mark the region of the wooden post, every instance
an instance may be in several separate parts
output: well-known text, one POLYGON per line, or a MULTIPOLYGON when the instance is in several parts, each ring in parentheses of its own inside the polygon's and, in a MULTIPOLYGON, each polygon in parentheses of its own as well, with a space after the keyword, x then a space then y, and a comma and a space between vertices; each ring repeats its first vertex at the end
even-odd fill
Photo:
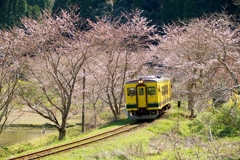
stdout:
POLYGON ((85 120, 84 122, 85 118, 85 105, 84 107, 85 103, 85 69, 83 69, 83 87, 82 102, 82 133, 84 133, 84 132, 85 120))
POLYGON ((178 107, 179 109, 181 105, 181 101, 178 101, 178 107))

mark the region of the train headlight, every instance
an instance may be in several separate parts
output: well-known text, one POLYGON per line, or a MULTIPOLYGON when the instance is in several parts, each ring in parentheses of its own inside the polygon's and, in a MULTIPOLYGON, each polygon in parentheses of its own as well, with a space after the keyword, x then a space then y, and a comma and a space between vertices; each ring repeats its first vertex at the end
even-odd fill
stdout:
POLYGON ((133 116, 133 112, 130 111, 129 114, 131 116, 133 116))
POLYGON ((138 82, 139 83, 143 83, 143 79, 141 77, 138 82))

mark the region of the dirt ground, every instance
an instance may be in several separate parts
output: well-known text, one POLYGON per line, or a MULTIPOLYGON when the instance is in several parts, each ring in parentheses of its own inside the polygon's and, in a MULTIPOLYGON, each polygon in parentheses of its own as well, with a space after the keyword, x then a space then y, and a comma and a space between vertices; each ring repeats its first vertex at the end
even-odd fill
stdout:
MULTIPOLYGON (((52 124, 52 122, 33 112, 29 111, 22 111, 14 110, 10 115, 8 119, 7 124, 23 124, 42 125, 48 123, 52 124)), ((73 125, 82 121, 81 116, 82 115, 75 115, 71 116, 71 117, 68 121, 69 124, 73 125)))
MULTIPOLYGON (((54 124, 51 121, 46 119, 34 112, 30 110, 25 110, 21 111, 17 110, 13 110, 15 111, 12 111, 8 119, 7 124, 11 124, 18 125, 16 124, 25 125, 43 125, 47 123, 50 124, 54 124)), ((67 122, 70 125, 80 124, 82 121, 82 113, 80 112, 77 114, 71 115, 67 122)), ((93 114, 91 113, 86 113, 85 116, 85 123, 91 125, 94 123, 93 120, 93 114)), ((98 116, 97 121, 98 125, 99 125, 105 122, 102 121, 98 116)), ((59 121, 61 121, 60 115, 59 117, 59 121)))

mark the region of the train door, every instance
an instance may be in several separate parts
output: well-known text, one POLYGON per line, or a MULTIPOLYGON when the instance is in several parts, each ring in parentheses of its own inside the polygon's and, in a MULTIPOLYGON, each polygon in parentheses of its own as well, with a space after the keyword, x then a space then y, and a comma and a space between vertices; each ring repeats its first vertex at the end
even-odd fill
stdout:
POLYGON ((147 101, 146 90, 146 86, 137 86, 137 100, 138 108, 146 108, 147 106, 147 101))

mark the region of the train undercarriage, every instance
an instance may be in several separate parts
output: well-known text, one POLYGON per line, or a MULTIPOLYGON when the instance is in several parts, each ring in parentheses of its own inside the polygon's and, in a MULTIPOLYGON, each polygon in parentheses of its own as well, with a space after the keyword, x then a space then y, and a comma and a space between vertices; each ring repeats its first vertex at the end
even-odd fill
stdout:
POLYGON ((126 112, 128 117, 128 118, 136 120, 141 119, 155 119, 164 113, 164 111, 170 109, 171 105, 169 104, 165 106, 160 109, 156 110, 139 109, 136 111, 130 111, 126 112))

